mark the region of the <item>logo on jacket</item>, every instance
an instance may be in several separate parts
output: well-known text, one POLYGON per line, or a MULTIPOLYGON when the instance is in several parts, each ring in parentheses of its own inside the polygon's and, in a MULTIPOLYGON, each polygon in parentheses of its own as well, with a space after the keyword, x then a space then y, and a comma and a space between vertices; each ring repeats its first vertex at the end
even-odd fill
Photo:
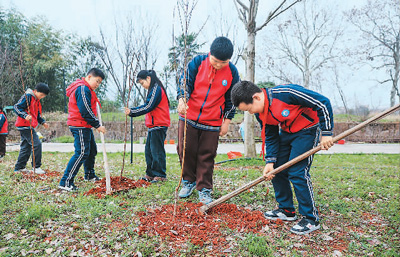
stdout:
POLYGON ((290 113, 290 111, 286 109, 284 109, 281 114, 283 117, 288 117, 290 113))
POLYGON ((228 83, 227 80, 223 80, 222 83, 223 86, 227 86, 228 83))

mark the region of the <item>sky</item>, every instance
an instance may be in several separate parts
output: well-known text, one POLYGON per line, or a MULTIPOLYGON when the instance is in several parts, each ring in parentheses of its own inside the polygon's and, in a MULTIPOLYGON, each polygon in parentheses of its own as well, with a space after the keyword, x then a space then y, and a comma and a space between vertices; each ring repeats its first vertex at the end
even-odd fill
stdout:
MULTIPOLYGON (((82 37, 90 36, 94 39, 99 38, 99 31, 100 27, 109 34, 113 34, 116 20, 124 20, 128 16, 136 17, 138 13, 145 20, 135 21, 142 24, 151 23, 150 18, 159 26, 157 30, 158 44, 160 58, 156 65, 156 69, 161 70, 167 60, 167 55, 171 40, 172 24, 175 24, 175 30, 179 30, 177 17, 173 18, 173 11, 176 5, 177 0, 70 0, 66 1, 54 0, 0 0, 0 7, 7 9, 15 8, 29 19, 39 15, 44 16, 52 27, 58 30, 62 30, 67 33, 74 33, 82 37)), ((206 43, 201 51, 207 52, 209 45, 222 28, 215 27, 221 17, 227 20, 237 20, 237 13, 231 0, 199 0, 195 8, 190 26, 192 31, 198 31, 208 19, 199 37, 199 41, 206 43)), ((389 86, 376 88, 376 79, 382 77, 382 74, 372 74, 365 68, 348 77, 343 89, 351 106, 359 104, 364 104, 374 108, 389 108, 389 86)), ((361 6, 368 0, 323 0, 327 5, 335 3, 339 11, 348 10, 354 6, 361 6)), ((271 9, 276 6, 279 1, 275 0, 269 1, 261 0, 257 17, 257 23, 261 24, 271 9)), ((233 40, 235 44, 244 44, 246 36, 242 22, 236 22, 237 32, 233 40)), ((262 44, 261 40, 269 31, 265 29, 257 35, 256 45, 262 44)), ((256 70, 256 81, 264 80, 265 76, 263 71, 256 70)), ((330 99, 336 107, 342 105, 337 94, 330 99)), ((238 70, 244 77, 245 71, 243 62, 238 62, 238 70)), ((330 87, 323 87, 323 94, 332 95, 330 87)))

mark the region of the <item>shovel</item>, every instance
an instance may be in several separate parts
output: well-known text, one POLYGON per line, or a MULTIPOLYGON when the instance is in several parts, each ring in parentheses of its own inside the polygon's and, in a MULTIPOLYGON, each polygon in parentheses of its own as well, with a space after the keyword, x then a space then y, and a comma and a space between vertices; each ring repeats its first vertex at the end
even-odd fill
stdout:
MULTIPOLYGON (((112 193, 111 183, 110 178, 110 173, 108 163, 107 155, 105 145, 104 133, 100 133, 101 141, 102 142, 103 154, 104 165, 106 180, 106 193, 107 195, 112 193)), ((100 126, 102 126, 102 120, 101 115, 100 108, 98 103, 96 103, 97 110, 100 126)))
MULTIPOLYGON (((214 207, 245 191, 258 184, 264 181, 266 177, 262 176, 255 180, 250 182, 228 194, 223 196, 216 200, 206 205, 204 205, 199 209, 201 213, 206 213, 209 209, 214 207)), ((400 103, 381 113, 380 113, 350 129, 343 132, 337 136, 333 138, 333 141, 336 142, 352 134, 361 129, 369 124, 382 118, 400 109, 400 103)), ((302 160, 312 155, 321 150, 321 146, 319 144, 318 146, 289 161, 270 172, 272 176, 302 160)))

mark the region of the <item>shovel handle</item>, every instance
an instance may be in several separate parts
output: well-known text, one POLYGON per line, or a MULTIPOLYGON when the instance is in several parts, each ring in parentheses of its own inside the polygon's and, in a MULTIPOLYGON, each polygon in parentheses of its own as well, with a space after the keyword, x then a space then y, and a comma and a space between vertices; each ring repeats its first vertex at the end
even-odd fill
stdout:
MULTIPOLYGON (((241 193, 262 182, 265 181, 265 177, 262 176, 252 181, 233 191, 206 205, 200 206, 200 212, 204 213, 215 206, 220 204, 241 193)), ((333 136, 333 141, 336 142, 352 134, 361 129, 369 124, 382 118, 400 109, 400 104, 398 104, 386 110, 361 123, 350 129, 349 129, 334 137, 333 136)), ((272 174, 274 175, 304 159, 312 155, 321 150, 321 146, 319 144, 318 146, 302 154, 271 171, 272 174)))

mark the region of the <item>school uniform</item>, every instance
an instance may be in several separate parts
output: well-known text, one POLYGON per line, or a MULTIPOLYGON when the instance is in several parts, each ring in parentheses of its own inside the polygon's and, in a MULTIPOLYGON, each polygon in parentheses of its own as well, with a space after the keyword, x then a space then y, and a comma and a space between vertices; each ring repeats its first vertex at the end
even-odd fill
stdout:
POLYGON ((6 138, 8 134, 8 121, 6 116, 4 112, 2 111, 0 111, 0 157, 4 156, 6 152, 6 138))
POLYGON ((14 169, 16 171, 24 169, 31 155, 32 149, 32 136, 33 138, 33 146, 35 157, 35 163, 31 165, 38 169, 41 165, 42 153, 42 144, 35 130, 36 127, 40 124, 44 124, 45 120, 41 117, 42 107, 40 101, 34 94, 33 90, 28 89, 25 93, 13 107, 14 111, 17 115, 15 125, 20 133, 21 137, 20 146, 20 150, 17 162, 14 169), (32 117, 31 121, 24 119, 29 115, 32 117), (29 114, 28 112, 28 105, 29 107, 29 114))
POLYGON ((74 186, 74 179, 83 163, 84 169, 85 179, 89 180, 96 177, 94 168, 95 160, 97 153, 97 147, 92 128, 96 128, 100 127, 100 123, 97 117, 97 111, 96 104, 100 103, 95 92, 91 88, 89 84, 88 84, 84 78, 75 80, 66 90, 66 94, 69 98, 68 109, 68 119, 67 124, 74 138, 74 146, 75 150, 73 155, 68 163, 60 182, 60 186, 65 187, 74 186))
MULTIPOLYGON (((232 119, 235 113, 235 109, 231 101, 231 86, 239 81, 239 75, 237 69, 231 62, 221 69, 217 70, 210 64, 209 54, 196 56, 188 65, 186 75, 186 97, 188 108, 186 116, 187 121, 185 157, 183 171, 183 180, 191 182, 196 182, 196 189, 200 191, 204 188, 208 189, 212 189, 213 183, 212 179, 213 175, 214 161, 218 145, 219 134, 223 119, 232 119)), ((178 142, 177 151, 182 165, 183 159, 183 148, 185 115, 179 115, 178 142)), ((185 93, 183 88, 177 88, 177 99, 185 97, 185 93)), ((183 82, 183 74, 180 81, 183 82)))
MULTIPOLYGON (((315 147, 319 142, 321 133, 324 136, 332 136, 333 124, 333 117, 331 105, 328 98, 298 85, 282 85, 267 89, 261 89, 265 96, 265 105, 263 113, 255 114, 262 127, 263 149, 265 145, 265 157, 266 163, 275 163, 274 167, 276 168, 315 147)), ((299 204, 299 213, 305 217, 315 221, 319 221, 319 215, 315 202, 311 178, 309 171, 314 157, 312 155, 275 175, 272 181, 275 192, 276 199, 279 204, 279 208, 294 212, 293 195, 290 183, 292 183, 294 188, 295 194, 299 204)))
POLYGON ((167 131, 170 124, 170 117, 168 100, 165 91, 156 82, 149 90, 144 104, 137 107, 131 108, 129 116, 134 117, 145 115, 145 124, 148 129, 148 133, 145 148, 145 157, 147 166, 146 169, 146 174, 150 177, 157 177, 166 178, 166 155, 164 145, 167 131))

